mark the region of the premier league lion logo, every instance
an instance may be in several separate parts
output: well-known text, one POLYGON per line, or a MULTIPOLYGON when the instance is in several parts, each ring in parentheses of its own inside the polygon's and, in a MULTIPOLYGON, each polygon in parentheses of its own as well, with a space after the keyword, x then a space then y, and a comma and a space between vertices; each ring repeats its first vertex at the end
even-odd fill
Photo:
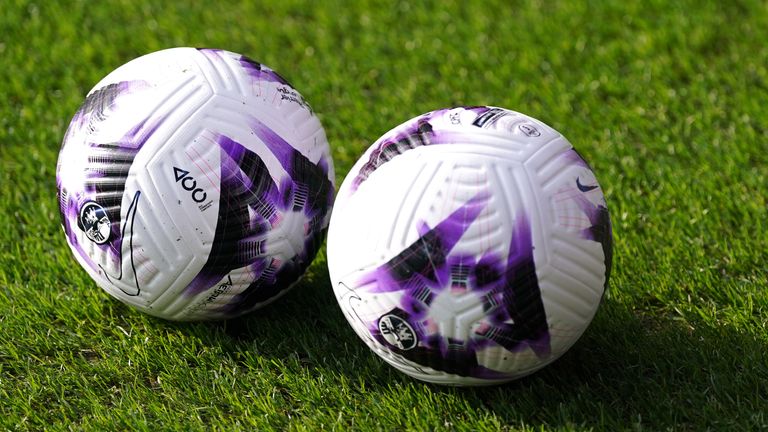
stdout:
POLYGON ((86 203, 80 210, 79 224, 81 229, 85 232, 87 237, 92 241, 98 244, 105 244, 109 239, 111 228, 111 223, 104 208, 95 202, 91 201, 86 203))

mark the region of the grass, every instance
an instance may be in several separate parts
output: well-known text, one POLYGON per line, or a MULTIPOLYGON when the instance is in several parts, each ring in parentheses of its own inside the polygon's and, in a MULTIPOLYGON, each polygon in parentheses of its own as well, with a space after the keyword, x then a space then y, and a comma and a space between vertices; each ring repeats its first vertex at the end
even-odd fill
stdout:
POLYGON ((114 1, 33 2, 8 0, 0 17, 0 306, 0 429, 21 430, 383 429, 528 430, 756 430, 768 428, 768 33, 768 9, 763 2, 566 2, 281 2, 173 3, 114 1), (65 127, 87 91, 110 70, 143 53, 174 46, 218 47, 247 54, 280 72, 299 88, 321 118, 333 148, 339 182, 366 146, 389 128, 424 111, 457 104, 493 104, 531 114, 563 132, 595 168, 608 197, 614 223, 615 255, 611 292, 585 336, 562 359, 533 376, 505 386, 479 389, 440 388, 416 382, 395 371, 367 350, 348 327, 333 298, 322 253, 295 291, 263 311, 226 323, 178 324, 147 317, 111 299, 75 264, 61 232, 55 197, 55 164, 65 127))

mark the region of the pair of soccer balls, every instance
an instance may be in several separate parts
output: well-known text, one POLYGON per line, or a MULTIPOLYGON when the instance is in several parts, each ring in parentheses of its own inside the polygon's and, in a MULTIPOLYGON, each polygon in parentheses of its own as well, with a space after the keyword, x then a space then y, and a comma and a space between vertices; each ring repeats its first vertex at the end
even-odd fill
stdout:
POLYGON ((57 168, 57 185, 64 232, 76 259, 102 288, 123 302, 152 315, 173 320, 227 319, 252 311, 282 296, 303 274, 320 247, 328 227, 328 266, 337 300, 351 326, 374 352, 403 372, 426 381, 459 386, 505 382, 533 372, 558 358, 578 339, 594 316, 607 283, 611 257, 611 227, 603 195, 590 168, 561 135, 537 120, 509 110, 485 106, 442 109, 417 117, 391 130, 369 148, 343 182, 334 203, 334 172, 330 149, 321 124, 303 97, 278 73, 243 56, 222 50, 176 48, 149 54, 121 66, 96 85, 73 118, 63 142, 57 168))

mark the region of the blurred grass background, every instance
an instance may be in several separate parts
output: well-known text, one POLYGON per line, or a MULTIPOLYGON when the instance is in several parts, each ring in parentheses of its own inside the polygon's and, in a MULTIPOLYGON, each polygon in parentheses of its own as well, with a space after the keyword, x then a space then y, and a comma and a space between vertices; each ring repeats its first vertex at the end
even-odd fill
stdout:
POLYGON ((768 428, 768 211, 768 4, 758 1, 543 2, 539 1, 421 2, 358 1, 202 2, 101 1, 37 2, 4 0, 0 17, 0 375, 0 429, 71 429, 206 430, 210 429, 617 430, 758 430, 768 428), (321 118, 333 149, 338 182, 371 142, 400 122, 432 109, 460 104, 504 106, 539 118, 563 133, 591 163, 607 195, 614 225, 615 255, 610 295, 584 337, 559 361, 529 378, 504 386, 481 389, 439 388, 410 380, 379 360, 352 334, 334 301, 322 253, 295 291, 263 311, 223 324, 177 324, 154 319, 129 309, 103 293, 73 261, 61 231, 55 196, 55 161, 66 126, 89 89, 113 68, 145 53, 175 46, 215 47, 242 53, 275 69, 299 89, 321 118))

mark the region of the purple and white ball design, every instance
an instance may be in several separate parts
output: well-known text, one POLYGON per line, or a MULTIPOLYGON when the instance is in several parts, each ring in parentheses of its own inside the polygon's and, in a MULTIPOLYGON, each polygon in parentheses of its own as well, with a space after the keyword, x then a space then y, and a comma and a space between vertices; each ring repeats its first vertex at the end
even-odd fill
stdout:
POLYGON ((539 121, 522 114, 500 108, 480 106, 437 110, 413 119, 388 132, 368 149, 346 178, 339 191, 329 229, 328 256, 330 275, 337 300, 351 326, 373 351, 402 372, 427 382, 454 385, 479 385, 501 383, 530 374, 557 359, 573 345, 591 322, 606 288, 611 264, 611 226, 604 196, 591 169, 563 136, 539 121))
POLYGON ((71 122, 62 145, 57 167, 57 185, 64 232, 76 259, 102 288, 122 301, 152 315, 173 320, 224 319, 247 313, 283 295, 302 275, 322 243, 333 201, 333 164, 323 128, 304 98, 277 73, 238 54, 219 50, 176 48, 145 55, 116 69, 93 88, 71 122))

